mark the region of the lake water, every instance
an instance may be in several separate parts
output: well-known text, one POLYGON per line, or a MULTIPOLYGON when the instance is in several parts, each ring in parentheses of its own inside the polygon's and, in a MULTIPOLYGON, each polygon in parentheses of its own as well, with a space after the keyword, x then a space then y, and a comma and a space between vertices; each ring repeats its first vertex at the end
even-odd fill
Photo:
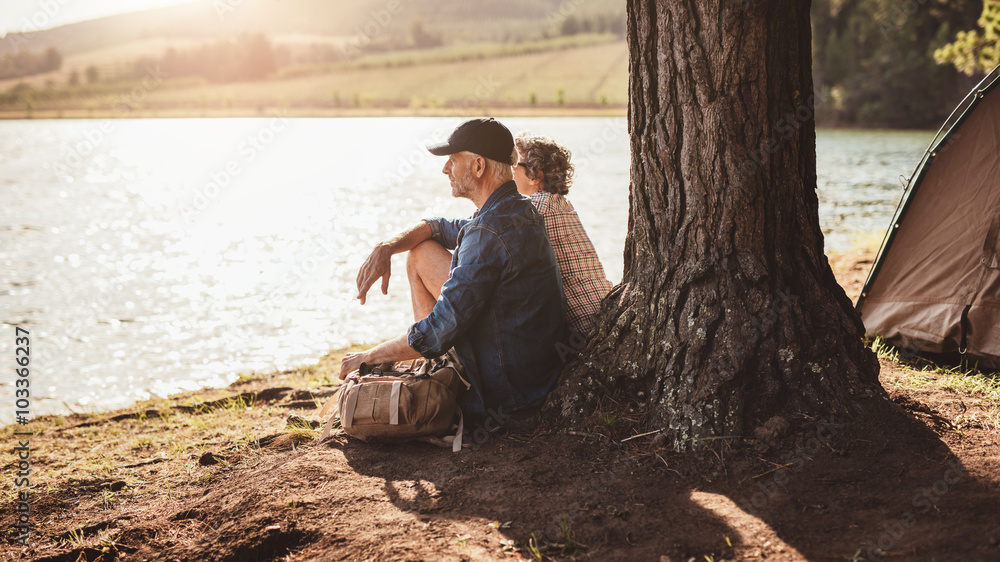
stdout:
MULTIPOLYGON (((0 394, 11 397, 0 411, 0 423, 12 422, 14 325, 32 332, 32 413, 104 410, 188 389, 229 384, 240 374, 310 363, 331 349, 380 340, 402 333, 412 319, 403 258, 396 258, 388 297, 374 290, 364 308, 354 299, 356 270, 374 244, 426 216, 468 216, 474 209, 469 201, 452 199, 441 169, 444 159, 429 155, 422 146, 447 135, 460 120, 448 118, 266 119, 209 119, 22 121, 0 121, 0 324, 0 354, 12 368, 0 370, 0 394)), ((820 131, 817 142, 821 220, 828 250, 847 250, 860 238, 884 231, 902 192, 898 176, 909 175, 932 136, 929 132, 863 131, 820 131)), ((629 147, 625 118, 505 118, 512 131, 530 130, 553 138, 572 149, 579 174, 570 194, 613 282, 621 280, 628 208, 629 147)))

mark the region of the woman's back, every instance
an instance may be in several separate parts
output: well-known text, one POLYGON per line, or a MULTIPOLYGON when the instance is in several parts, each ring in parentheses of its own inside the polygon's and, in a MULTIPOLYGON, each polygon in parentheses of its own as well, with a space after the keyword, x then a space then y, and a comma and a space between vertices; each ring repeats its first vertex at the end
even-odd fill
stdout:
POLYGON ((529 197, 543 218, 546 231, 556 256, 567 300, 567 315, 572 328, 586 336, 593 328, 595 317, 600 308, 600 302, 613 286, 608 279, 594 247, 570 201, 564 196, 539 190, 529 197))

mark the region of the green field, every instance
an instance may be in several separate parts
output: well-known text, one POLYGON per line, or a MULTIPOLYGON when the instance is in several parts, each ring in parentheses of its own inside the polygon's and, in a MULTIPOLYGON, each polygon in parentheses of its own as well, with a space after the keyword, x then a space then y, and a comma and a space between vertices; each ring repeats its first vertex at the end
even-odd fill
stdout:
POLYGON ((114 113, 136 115, 164 112, 175 115, 213 113, 251 115, 279 109, 301 114, 341 112, 350 114, 468 112, 499 109, 547 110, 556 112, 591 111, 623 112, 627 101, 628 59, 626 42, 605 35, 511 45, 481 44, 465 49, 449 48, 372 56, 341 64, 311 67, 294 67, 264 81, 217 84, 194 78, 111 82, 63 88, 34 87, 13 95, 9 89, 0 106, 6 116, 75 116, 114 113))
MULTIPOLYGON (((59 69, 38 74, 22 70, 19 78, 0 80, 0 117, 46 117, 180 115, 255 115, 279 110, 298 115, 435 114, 491 111, 532 113, 623 113, 627 102, 628 53, 624 38, 624 1, 526 0, 472 6, 459 0, 368 0, 345 4, 314 0, 285 0, 279 5, 252 2, 221 15, 207 4, 193 3, 77 23, 40 32, 0 44, 0 56, 13 56, 7 42, 40 54, 48 47, 63 55, 59 69)), ((13 58, 7 68, 31 68, 13 58)))

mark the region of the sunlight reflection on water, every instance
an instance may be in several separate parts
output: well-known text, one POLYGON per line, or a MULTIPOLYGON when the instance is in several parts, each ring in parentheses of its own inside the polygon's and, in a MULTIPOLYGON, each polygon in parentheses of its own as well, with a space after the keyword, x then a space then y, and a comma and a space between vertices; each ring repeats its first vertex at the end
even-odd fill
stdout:
MULTIPOLYGON (((384 339, 403 332, 411 319, 403 258, 396 256, 389 295, 373 294, 364 308, 354 299, 357 268, 375 243, 426 216, 468 216, 474 209, 469 201, 451 199, 440 158, 429 155, 422 145, 446 136, 460 120, 443 118, 268 119, 179 119, 100 121, 10 121, 0 123, 0 258, 4 262, 0 288, 0 321, 32 331, 33 403, 36 412, 115 408, 149 396, 230 383, 239 373, 283 368, 312 361, 331 349, 384 339)), ((829 248, 848 248, 856 231, 881 231, 899 196, 896 175, 908 173, 924 148, 928 133, 829 131, 818 135, 821 217, 829 248)), ((625 119, 600 118, 505 118, 514 133, 526 129, 555 138, 573 151, 579 174, 570 194, 613 282, 620 280, 627 219, 629 154, 625 119)), ((0 338, 0 355, 11 349, 12 338, 0 338)), ((13 384, 11 374, 4 372, 2 386, 13 384)), ((9 422, 10 412, 2 411, 0 421, 9 422)))

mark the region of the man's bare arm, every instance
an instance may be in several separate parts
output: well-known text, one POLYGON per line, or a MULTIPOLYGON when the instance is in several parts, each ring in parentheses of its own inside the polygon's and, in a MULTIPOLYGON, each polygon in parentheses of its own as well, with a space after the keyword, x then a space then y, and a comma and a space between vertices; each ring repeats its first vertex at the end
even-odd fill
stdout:
POLYGON ((431 228, 427 222, 421 220, 420 223, 403 232, 390 240, 378 243, 360 269, 357 277, 358 299, 365 305, 367 292, 377 279, 382 278, 381 289, 383 294, 387 294, 389 281, 391 273, 391 259, 392 255, 409 251, 421 243, 430 239, 432 234, 431 228))
POLYGON ((378 364, 419 358, 423 355, 409 347, 406 334, 380 344, 366 351, 357 353, 348 353, 343 360, 339 378, 343 380, 351 372, 359 368, 362 362, 369 364, 378 364))

